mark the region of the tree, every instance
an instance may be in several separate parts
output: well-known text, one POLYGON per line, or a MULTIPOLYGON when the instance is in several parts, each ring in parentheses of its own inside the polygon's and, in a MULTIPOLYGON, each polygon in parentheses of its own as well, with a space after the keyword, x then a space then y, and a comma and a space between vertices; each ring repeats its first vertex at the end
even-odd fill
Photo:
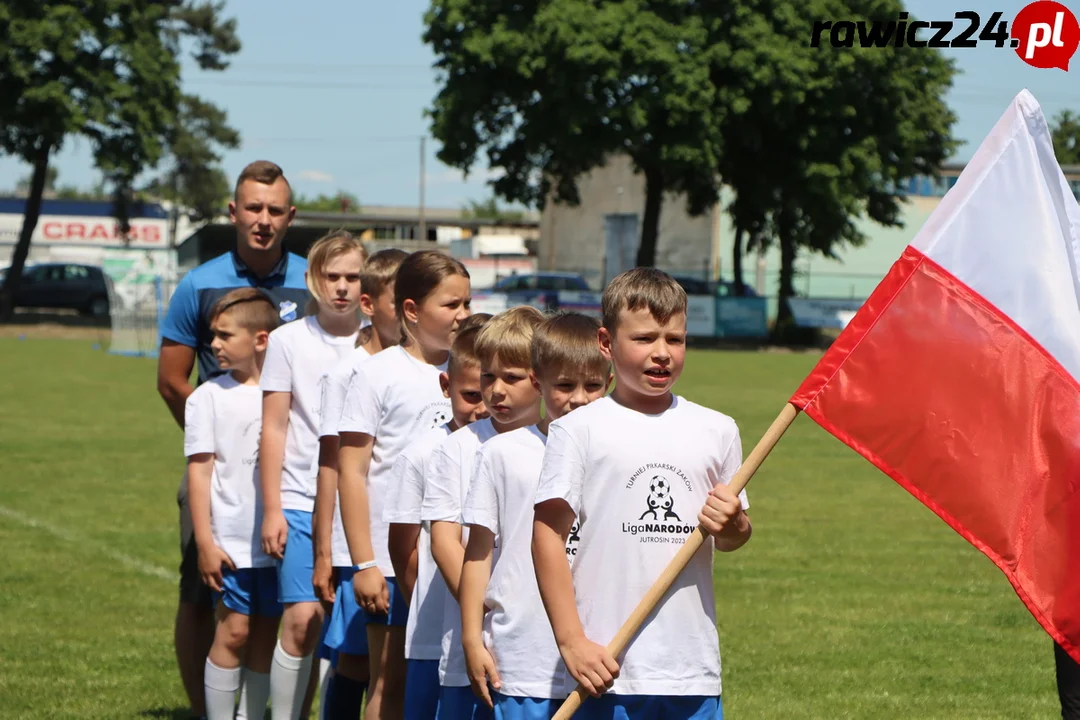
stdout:
POLYGON ((716 172, 721 146, 716 91, 709 72, 713 50, 698 2, 683 0, 624 0, 596 3, 589 0, 496 0, 479 4, 470 0, 433 0, 425 18, 424 41, 432 46, 442 86, 430 111, 433 135, 442 143, 438 159, 467 173, 484 151, 488 166, 504 172, 488 183, 498 197, 539 208, 551 197, 557 202, 578 203, 577 179, 615 154, 626 153, 645 180, 646 190, 638 265, 654 265, 663 192, 685 192, 690 212, 700 214, 715 203, 719 187, 716 172))
POLYGON ((179 56, 185 42, 194 42, 193 55, 203 69, 223 69, 228 55, 239 51, 234 20, 220 20, 224 2, 125 0, 11 0, 0 7, 0 91, 0 149, 29 163, 34 168, 21 233, 0 296, 0 317, 9 316, 38 219, 51 156, 73 134, 89 139, 96 164, 114 190, 116 213, 125 233, 134 177, 158 161, 178 122, 181 101, 179 56))
POLYGON ((1080 116, 1070 110, 1063 110, 1053 120, 1051 131, 1053 144, 1058 162, 1062 165, 1080 165, 1080 116))
POLYGON ((343 190, 339 190, 333 195, 320 194, 313 199, 299 194, 294 200, 294 205, 298 210, 303 211, 322 213, 354 213, 359 212, 361 208, 358 198, 354 195, 343 190))
POLYGON ((713 27, 735 61, 713 69, 716 83, 727 87, 730 112, 723 115, 726 150, 719 172, 737 195, 729 210, 738 229, 762 241, 771 236, 779 243, 781 258, 780 291, 777 330, 782 336, 791 318, 786 300, 794 295, 795 260, 801 248, 835 258, 840 248, 864 244, 867 239, 855 222, 862 215, 886 226, 900 226, 903 181, 916 175, 934 175, 957 145, 950 132, 956 118, 943 100, 956 71, 953 63, 933 49, 890 46, 857 50, 808 47, 811 19, 894 17, 904 9, 900 0, 739 0, 734 17, 720 18, 713 27))
MULTIPOLYGON (((53 167, 49 167, 46 172, 44 184, 45 191, 55 190, 58 179, 58 170, 53 167)), ((16 184, 16 193, 23 195, 28 194, 32 183, 32 174, 21 178, 16 184)))
MULTIPOLYGON (((59 184, 59 172, 55 167, 49 166, 46 172, 46 177, 44 187, 44 195, 50 195, 58 199, 65 200, 100 201, 111 199, 105 188, 104 184, 100 182, 90 189, 83 189, 71 184, 59 184)), ((32 175, 22 177, 17 183, 15 191, 17 195, 27 196, 32 183, 32 175)))
POLYGON ((231 190, 229 179, 220 167, 221 156, 218 148, 235 150, 240 144, 239 133, 227 124, 225 112, 196 96, 184 94, 181 98, 177 123, 167 136, 168 165, 162 174, 151 182, 146 191, 172 203, 174 207, 170 219, 170 242, 176 242, 181 207, 185 208, 191 221, 198 222, 210 220, 223 212, 231 190))
POLYGON ((60 185, 55 188, 55 198, 63 200, 96 201, 106 201, 111 199, 103 183, 99 183, 88 189, 80 188, 74 185, 60 185))
POLYGON ((499 206, 497 199, 494 195, 483 201, 470 200, 462 209, 462 218, 467 219, 478 219, 508 222, 519 222, 525 214, 520 211, 513 211, 499 206))

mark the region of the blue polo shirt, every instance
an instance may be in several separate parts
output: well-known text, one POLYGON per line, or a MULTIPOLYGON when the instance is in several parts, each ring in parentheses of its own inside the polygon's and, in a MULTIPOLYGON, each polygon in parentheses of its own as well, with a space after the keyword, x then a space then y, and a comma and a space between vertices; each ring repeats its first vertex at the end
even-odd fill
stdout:
POLYGON ((193 348, 197 353, 198 385, 224 372, 219 368, 212 349, 209 315, 215 303, 228 292, 240 288, 253 287, 263 289, 278 306, 282 323, 302 317, 309 297, 304 278, 307 265, 303 257, 287 252, 267 276, 260 278, 253 274, 234 251, 202 264, 186 274, 178 285, 171 299, 160 337, 193 348))

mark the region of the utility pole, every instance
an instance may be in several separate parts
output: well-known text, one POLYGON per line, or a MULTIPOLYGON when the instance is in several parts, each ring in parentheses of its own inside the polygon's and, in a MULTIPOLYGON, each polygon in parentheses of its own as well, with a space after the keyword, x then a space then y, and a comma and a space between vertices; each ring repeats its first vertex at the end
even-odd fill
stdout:
POLYGON ((419 189, 419 240, 427 241, 427 234, 425 212, 425 184, 426 186, 425 155, 426 135, 420 137, 420 156, 419 189))

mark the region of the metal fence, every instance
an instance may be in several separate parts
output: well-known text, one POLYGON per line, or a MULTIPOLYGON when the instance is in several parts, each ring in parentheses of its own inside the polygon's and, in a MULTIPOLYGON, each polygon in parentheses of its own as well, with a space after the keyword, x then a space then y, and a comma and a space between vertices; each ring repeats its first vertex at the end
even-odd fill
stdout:
POLYGON ((164 277, 159 275, 150 277, 145 276, 131 282, 117 283, 110 304, 110 339, 108 345, 108 352, 121 355, 152 357, 157 357, 160 340, 160 328, 170 301, 180 277, 164 277))

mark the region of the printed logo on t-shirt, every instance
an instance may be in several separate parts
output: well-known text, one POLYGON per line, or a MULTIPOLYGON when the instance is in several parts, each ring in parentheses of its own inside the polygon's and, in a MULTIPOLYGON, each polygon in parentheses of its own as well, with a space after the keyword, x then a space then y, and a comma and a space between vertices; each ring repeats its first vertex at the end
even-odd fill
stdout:
POLYGON ((243 431, 243 436, 246 441, 250 442, 249 438, 254 434, 254 452, 242 460, 244 464, 250 466, 254 466, 258 464, 261 438, 261 420, 257 419, 249 422, 245 427, 243 431))
POLYGON ((281 319, 287 322, 295 320, 297 316, 297 305, 294 301, 285 300, 280 302, 279 307, 279 315, 281 319))
POLYGON ((571 528, 566 545, 566 553, 568 560, 572 561, 577 554, 578 548, 580 541, 580 525, 579 521, 575 520, 571 528))
POLYGON ((422 409, 417 415, 415 420, 417 428, 421 430, 434 430, 444 425, 450 421, 452 416, 450 405, 448 399, 443 401, 429 404, 422 409))
POLYGON ((313 401, 312 416, 321 421, 322 416, 323 404, 326 400, 327 388, 330 381, 330 377, 328 373, 323 373, 320 377, 317 383, 317 391, 314 396, 315 400, 313 401))
POLYGON ((680 543, 695 530, 694 526, 683 520, 679 513, 689 516, 689 510, 676 501, 676 497, 684 495, 680 486, 685 486, 687 491, 692 491, 692 485, 683 471, 677 467, 666 463, 648 463, 633 473, 625 488, 640 496, 641 513, 621 526, 623 532, 639 538, 642 543, 680 543))

